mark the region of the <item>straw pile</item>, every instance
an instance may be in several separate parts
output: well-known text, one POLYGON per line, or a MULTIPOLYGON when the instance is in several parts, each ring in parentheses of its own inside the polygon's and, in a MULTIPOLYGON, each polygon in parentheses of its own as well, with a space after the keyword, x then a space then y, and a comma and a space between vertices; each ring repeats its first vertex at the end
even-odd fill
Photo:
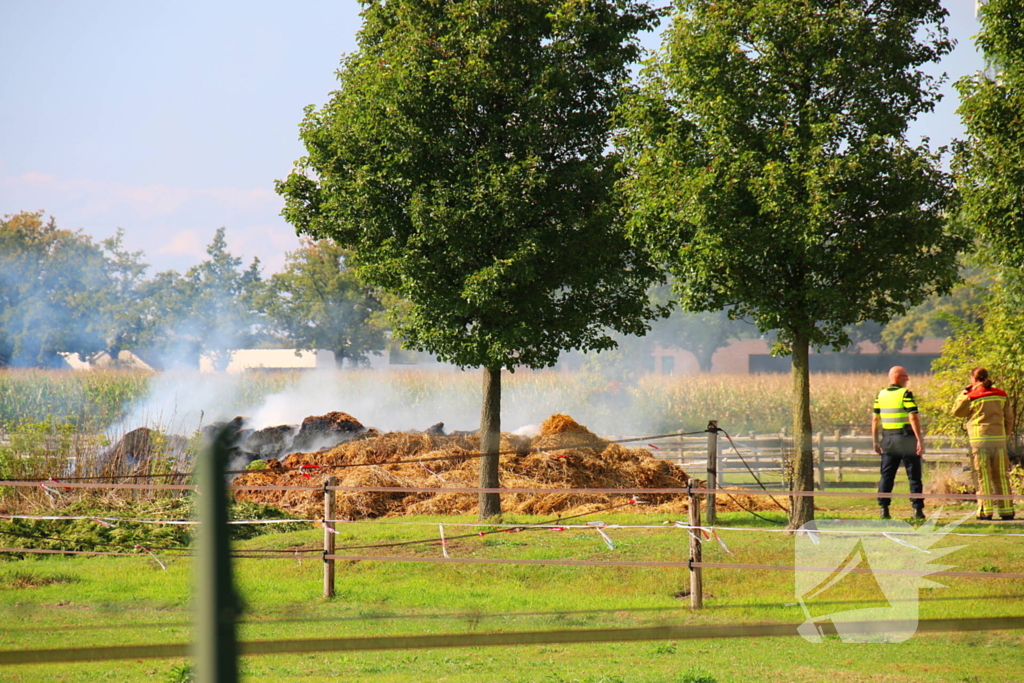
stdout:
MULTIPOLYGON (((689 478, 680 466, 653 457, 646 449, 629 449, 602 439, 566 415, 555 414, 543 423, 540 434, 532 439, 505 433, 501 435, 499 474, 502 488, 553 488, 552 494, 502 494, 502 510, 511 513, 545 515, 580 514, 627 502, 630 496, 558 492, 564 488, 684 488, 689 478)), ((478 483, 480 436, 446 436, 427 434, 369 432, 339 446, 313 453, 293 453, 280 462, 271 459, 266 469, 244 473, 233 482, 237 485, 320 486, 329 475, 335 477, 339 486, 426 487, 475 487, 478 483), (357 467, 294 470, 301 466, 365 465, 357 467)), ((340 520, 423 514, 467 514, 477 511, 478 495, 461 493, 337 492, 335 515, 340 520)), ((298 517, 319 518, 324 514, 321 491, 237 491, 237 498, 270 504, 298 517)), ((660 495, 638 496, 650 504, 630 509, 660 512, 686 511, 686 496, 660 495)), ((749 509, 766 509, 758 498, 738 496, 749 509)), ((721 509, 738 509, 727 497, 719 497, 721 509)))

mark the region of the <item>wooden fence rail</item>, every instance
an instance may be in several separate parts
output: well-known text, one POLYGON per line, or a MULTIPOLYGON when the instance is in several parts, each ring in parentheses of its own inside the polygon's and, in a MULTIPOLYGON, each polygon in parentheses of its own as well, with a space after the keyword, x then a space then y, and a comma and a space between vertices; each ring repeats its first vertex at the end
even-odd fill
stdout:
MULTIPOLYGON (((706 479, 710 476, 716 476, 718 485, 749 484, 751 470, 769 488, 784 488, 786 455, 792 450, 792 440, 783 434, 733 436, 732 442, 720 435, 717 441, 716 473, 707 472, 709 456, 707 435, 676 437, 671 440, 661 442, 654 455, 680 464, 691 475, 706 479)), ((846 435, 836 432, 830 435, 819 432, 813 436, 814 459, 816 474, 815 486, 820 490, 831 488, 871 488, 874 484, 869 481, 844 481, 844 475, 869 473, 877 474, 880 464, 880 457, 874 453, 870 435, 846 435)), ((966 446, 951 446, 947 437, 926 437, 925 465, 969 466, 969 457, 966 446)))

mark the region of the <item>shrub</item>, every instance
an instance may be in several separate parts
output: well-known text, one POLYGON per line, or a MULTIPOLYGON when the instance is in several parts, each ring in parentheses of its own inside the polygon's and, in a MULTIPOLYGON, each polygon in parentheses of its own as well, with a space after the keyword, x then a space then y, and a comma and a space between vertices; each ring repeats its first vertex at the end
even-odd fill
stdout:
POLYGON ((953 329, 953 336, 945 343, 941 356, 933 364, 934 377, 931 396, 924 404, 926 411, 935 415, 931 432, 945 435, 952 440, 963 439, 963 418, 953 417, 950 412, 954 400, 967 384, 969 371, 976 366, 986 366, 997 385, 1010 395, 1009 408, 1015 415, 1016 433, 1010 440, 1010 452, 1020 453, 1024 440, 1024 329, 1024 273, 1010 269, 1001 269, 984 301, 983 322, 971 322, 948 317, 953 329))
MULTIPOLYGON (((101 521, 110 517, 160 521, 195 520, 194 498, 190 496, 156 501, 121 500, 111 496, 103 497, 92 496, 75 501, 62 509, 61 513, 66 516, 87 518, 74 520, 48 520, 14 519, 0 521, 0 543, 13 547, 83 551, 105 551, 134 552, 139 545, 154 551, 186 549, 192 543, 195 526, 191 525, 168 524, 164 525, 129 521, 101 521)), ((261 520, 286 518, 285 512, 271 506, 247 501, 231 503, 228 514, 231 520, 261 520)), ((307 522, 270 525, 230 525, 230 535, 233 540, 243 540, 266 534, 309 529, 307 522)), ((4 553, 6 559, 25 554, 4 553)))

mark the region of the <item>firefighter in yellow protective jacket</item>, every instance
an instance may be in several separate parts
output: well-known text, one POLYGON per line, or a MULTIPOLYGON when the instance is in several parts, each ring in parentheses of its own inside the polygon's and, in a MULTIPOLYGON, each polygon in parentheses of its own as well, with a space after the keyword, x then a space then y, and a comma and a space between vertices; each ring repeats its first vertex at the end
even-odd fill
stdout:
MULTIPOLYGON (((1007 438, 1013 434, 1013 417, 1005 390, 995 388, 987 370, 977 366, 971 372, 971 384, 957 397, 952 411, 955 416, 967 418, 967 430, 978 493, 985 495, 1007 495, 1011 492, 1008 479, 1009 463, 1007 453, 1007 438)), ((1011 500, 979 500, 977 519, 989 520, 997 513, 1002 520, 1014 519, 1014 508, 1011 500)))
MULTIPOLYGON (((877 489, 878 493, 891 493, 897 473, 901 464, 905 466, 911 493, 923 493, 922 470, 922 456, 925 450, 917 406, 912 393, 906 388, 910 376, 903 367, 895 366, 889 370, 890 385, 879 392, 874 403, 872 419, 872 434, 874 451, 882 456, 880 478, 877 489)), ((878 497, 881 519, 890 519, 890 498, 878 497)), ((911 499, 915 519, 924 519, 924 501, 920 498, 911 499)))

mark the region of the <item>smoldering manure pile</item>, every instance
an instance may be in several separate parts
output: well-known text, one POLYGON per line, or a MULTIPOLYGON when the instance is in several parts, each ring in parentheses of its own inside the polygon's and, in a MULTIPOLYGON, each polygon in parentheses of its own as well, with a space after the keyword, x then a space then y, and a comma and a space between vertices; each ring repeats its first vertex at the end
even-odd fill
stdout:
MULTIPOLYGON (((500 446, 499 475, 502 488, 552 488, 552 493, 502 493, 503 512, 547 516, 585 513, 628 502, 630 495, 568 493, 561 488, 684 488, 689 478, 682 467, 657 458, 644 449, 630 449, 600 438, 568 416, 555 414, 542 423, 539 435, 533 438, 502 433, 500 446)), ((334 476, 341 487, 465 488, 478 486, 480 436, 473 434, 444 435, 434 428, 425 433, 381 433, 353 425, 351 440, 314 452, 295 452, 279 460, 267 459, 265 469, 250 470, 233 480, 236 486, 321 486, 328 476, 334 476)), ((475 514, 479 500, 476 494, 437 492, 337 492, 335 517, 348 520, 409 515, 475 514)), ((237 498, 269 504, 296 516, 315 519, 323 516, 323 494, 318 490, 238 490, 237 498)), ((683 512, 688 507, 685 495, 650 494, 638 497, 649 503, 634 509, 662 513, 683 512)), ((734 497, 747 509, 767 509, 761 499, 734 493, 734 497)), ((719 496, 719 508, 738 510, 737 502, 719 496)))

